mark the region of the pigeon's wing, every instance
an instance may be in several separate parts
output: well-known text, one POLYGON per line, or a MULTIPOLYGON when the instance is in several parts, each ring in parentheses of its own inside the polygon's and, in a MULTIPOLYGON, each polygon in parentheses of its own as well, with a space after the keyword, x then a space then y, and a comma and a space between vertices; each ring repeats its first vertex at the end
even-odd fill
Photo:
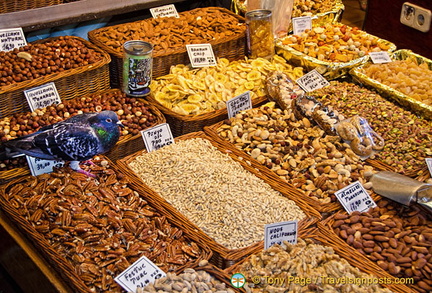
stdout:
POLYGON ((34 152, 35 156, 41 153, 46 154, 56 159, 60 159, 68 161, 79 161, 88 160, 100 152, 100 143, 92 128, 82 123, 66 123, 64 124, 60 124, 53 128, 43 132, 34 137, 33 142, 34 148, 31 150, 34 152))

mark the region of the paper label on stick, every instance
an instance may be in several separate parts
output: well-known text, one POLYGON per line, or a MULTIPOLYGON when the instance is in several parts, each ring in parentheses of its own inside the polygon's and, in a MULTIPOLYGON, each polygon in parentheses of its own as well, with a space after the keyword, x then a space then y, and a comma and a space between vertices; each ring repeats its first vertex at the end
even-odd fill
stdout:
POLYGON ((428 167, 428 169, 430 173, 430 174, 432 178, 432 158, 426 158, 425 160, 428 167))
POLYGON ((296 80, 297 83, 303 90, 307 92, 311 92, 313 91, 324 87, 330 85, 330 83, 315 69, 314 69, 296 80))
POLYGON ((114 279, 120 286, 128 292, 137 292, 138 286, 143 288, 149 284, 154 282, 155 280, 166 276, 165 272, 164 272, 146 257, 142 256, 129 267, 114 279))
POLYGON ((312 28, 312 18, 309 16, 305 16, 301 17, 298 17, 292 18, 293 28, 293 34, 296 35, 300 35, 307 29, 311 30, 312 28))
POLYGON ((372 62, 376 64, 383 63, 387 63, 392 62, 392 61, 388 53, 389 52, 383 51, 379 51, 381 52, 369 52, 369 56, 371 57, 372 62))
POLYGON ((376 207, 376 204, 369 194, 360 182, 357 181, 335 192, 335 195, 344 208, 349 214, 355 211, 365 212, 372 208, 376 207))
POLYGON ((150 8, 150 12, 153 18, 172 17, 180 18, 179 17, 179 15, 173 3, 168 5, 160 6, 161 7, 150 8))
POLYGON ((27 44, 22 28, 13 28, 9 29, 1 29, 0 32, 0 51, 10 51, 16 48, 22 47, 27 45, 27 44))
POLYGON ((54 82, 50 82, 40 86, 23 91, 25 95, 31 110, 32 111, 50 106, 54 104, 58 104, 61 103, 61 99, 58 93, 54 82))
POLYGON ((200 67, 215 66, 216 64, 216 59, 211 44, 187 44, 186 47, 191 65, 193 68, 200 67))
POLYGON ((228 114, 228 118, 231 118, 241 111, 251 109, 252 107, 252 102, 250 94, 250 91, 248 91, 231 99, 226 102, 228 114))
POLYGON ((59 167, 63 166, 66 162, 59 160, 47 160, 33 157, 29 156, 26 156, 27 161, 32 175, 36 176, 47 173, 51 173, 52 172, 54 167, 59 167))
POLYGON ((145 145, 146 149, 149 152, 156 150, 164 146, 174 143, 174 139, 172 134, 168 123, 163 123, 142 131, 141 132, 145 145))
POLYGON ((282 222, 270 224, 265 225, 264 242, 264 249, 268 249, 270 247, 275 244, 281 244, 286 241, 292 244, 297 244, 297 221, 285 221, 287 222, 282 222))

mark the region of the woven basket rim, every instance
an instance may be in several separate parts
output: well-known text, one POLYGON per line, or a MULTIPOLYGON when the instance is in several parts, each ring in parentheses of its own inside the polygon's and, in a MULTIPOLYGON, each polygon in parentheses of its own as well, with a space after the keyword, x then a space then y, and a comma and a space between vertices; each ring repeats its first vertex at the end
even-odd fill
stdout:
MULTIPOLYGON (((37 232, 35 228, 23 217, 19 213, 17 209, 11 206, 5 196, 7 189, 14 185, 34 177, 30 175, 29 176, 17 178, 5 184, 0 186, 0 206, 7 214, 18 229, 25 232, 25 237, 33 241, 34 244, 38 251, 51 263, 57 268, 62 276, 66 276, 66 282, 77 288, 81 292, 93 292, 90 289, 76 273, 73 266, 66 258, 62 256, 49 244, 48 240, 43 237, 41 233, 37 232)), ((190 230, 176 222, 169 212, 154 202, 148 201, 147 204, 156 209, 173 226, 181 229, 184 234, 188 239, 193 241, 198 245, 201 250, 200 256, 194 261, 178 267, 175 272, 182 270, 185 268, 196 265, 202 260, 209 260, 213 254, 212 250, 195 235, 194 231, 190 230)), ((99 154, 100 159, 107 161, 111 169, 112 169, 117 173, 123 173, 109 158, 99 154)), ((128 184, 132 190, 136 191, 129 180, 128 184)))
MULTIPOLYGON (((81 73, 87 71, 91 71, 99 68, 110 63, 111 62, 111 58, 109 54, 100 48, 88 41, 82 38, 75 36, 67 36, 67 38, 75 39, 80 41, 86 45, 86 47, 94 50, 101 54, 102 58, 94 63, 76 68, 69 69, 64 71, 43 76, 30 80, 28 80, 1 87, 0 88, 0 94, 4 94, 13 91, 17 91, 22 89, 34 87, 50 82, 55 81, 61 78, 67 77, 81 73)), ((61 38, 59 37, 52 37, 44 39, 35 41, 29 44, 39 44, 47 42, 53 40, 61 38)))
MULTIPOLYGON (((263 245, 263 240, 247 247, 236 249, 229 249, 218 243, 199 228, 186 217, 170 204, 160 195, 154 191, 141 180, 128 166, 130 162, 140 155, 147 152, 145 149, 128 156, 117 161, 120 169, 130 177, 137 188, 141 188, 145 189, 147 194, 151 194, 153 200, 158 200, 165 208, 169 210, 192 230, 196 231, 205 242, 210 247, 224 258, 237 260, 255 251, 262 249, 263 245)), ((214 141, 202 131, 185 134, 175 138, 176 141, 181 140, 185 140, 193 138, 201 138, 206 139, 220 151, 229 154, 234 160, 238 162, 247 170, 256 176, 262 179, 274 189, 280 192, 285 197, 295 202, 298 207, 305 213, 306 218, 298 222, 300 227, 307 227, 317 222, 321 219, 321 214, 302 200, 290 195, 282 190, 276 188, 274 182, 264 179, 266 177, 258 172, 260 171, 265 172, 267 171, 260 166, 253 164, 250 166, 242 160, 236 159, 232 156, 232 149, 227 148, 225 152, 221 149, 223 146, 214 141), (259 171, 255 171, 257 167, 259 171)))
MULTIPOLYGON (((100 28, 89 32, 88 33, 89 40, 93 43, 104 49, 108 53, 116 57, 121 58, 123 57, 123 53, 118 51, 114 49, 110 46, 105 45, 105 43, 99 40, 98 35, 101 32, 115 28, 121 27, 127 24, 136 23, 149 22, 153 19, 148 18, 146 19, 132 22, 124 24, 119 24, 107 27, 100 28)), ((179 16, 195 11, 200 10, 218 10, 222 12, 230 15, 238 19, 240 23, 244 23, 245 21, 244 17, 240 16, 229 10, 225 8, 221 7, 206 7, 202 8, 197 8, 179 13, 179 16)), ((168 55, 182 54, 187 51, 185 47, 178 47, 174 48, 174 52, 166 53, 164 49, 153 53, 153 58, 168 55)), ((228 42, 246 36, 246 29, 240 34, 221 39, 210 42, 210 44, 214 46, 219 44, 228 42)))

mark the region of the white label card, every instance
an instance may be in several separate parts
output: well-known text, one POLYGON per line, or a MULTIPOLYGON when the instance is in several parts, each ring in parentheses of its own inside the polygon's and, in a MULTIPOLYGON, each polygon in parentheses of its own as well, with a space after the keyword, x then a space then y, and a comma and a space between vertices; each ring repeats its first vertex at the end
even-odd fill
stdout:
POLYGON ((137 287, 144 287, 158 279, 166 276, 166 274, 145 256, 142 256, 129 267, 114 279, 120 286, 128 292, 137 292, 137 287))
POLYGON ((168 123, 163 123, 142 131, 141 132, 145 145, 146 149, 149 152, 156 150, 164 146, 169 145, 174 143, 174 139, 168 123))
POLYGON ((58 93, 54 82, 50 82, 40 86, 23 91, 29 104, 31 111, 35 111, 37 109, 44 108, 54 104, 58 104, 61 103, 61 99, 58 93))
POLYGON ((389 55, 388 52, 384 51, 379 51, 381 52, 369 52, 369 56, 371 57, 372 62, 376 64, 381 63, 387 63, 392 62, 392 60, 389 55))
POLYGON ((231 118, 241 111, 251 109, 252 107, 252 102, 250 94, 250 92, 248 91, 231 99, 226 102, 228 114, 228 118, 231 118))
POLYGON ((264 244, 264 249, 267 249, 275 244, 281 244, 286 241, 292 244, 297 244, 297 221, 285 221, 287 222, 282 222, 270 224, 265 225, 264 244))
POLYGON ((425 160, 428 167, 429 172, 430 172, 432 178, 432 158, 426 158, 425 160))
POLYGON ((10 51, 16 48, 22 47, 27 45, 27 44, 22 28, 13 28, 9 29, 1 29, 0 32, 0 51, 10 51))
POLYGON ((200 67, 215 66, 216 64, 216 60, 211 44, 187 44, 186 47, 191 64, 192 67, 197 68, 195 67, 200 67))
POLYGON ((60 160, 47 160, 33 157, 29 156, 26 156, 27 161, 32 175, 36 176, 47 173, 51 173, 52 172, 54 167, 59 167, 64 166, 65 162, 60 160))
POLYGON ((307 29, 311 30, 312 28, 312 18, 309 16, 304 16, 302 17, 298 17, 292 18, 293 28, 293 34, 295 35, 299 35, 305 31, 307 29))
POLYGON ((374 201, 360 182, 357 181, 335 192, 335 195, 344 208, 349 214, 355 211, 365 212, 372 208, 376 207, 376 203, 374 201))
POLYGON ((154 8, 150 8, 150 11, 153 18, 172 17, 180 18, 179 17, 179 15, 173 3, 168 5, 162 6, 154 8))
POLYGON ((296 80, 297 83, 304 91, 309 92, 322 88, 329 85, 330 83, 315 69, 314 69, 296 80))

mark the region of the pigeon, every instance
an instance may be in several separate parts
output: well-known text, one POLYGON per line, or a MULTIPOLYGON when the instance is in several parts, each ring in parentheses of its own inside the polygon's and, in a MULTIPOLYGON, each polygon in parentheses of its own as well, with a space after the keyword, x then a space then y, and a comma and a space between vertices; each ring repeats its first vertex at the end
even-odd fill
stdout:
POLYGON ((109 151, 117 142, 120 136, 120 127, 124 127, 115 112, 106 110, 100 112, 79 114, 63 121, 46 126, 31 134, 7 141, 2 144, 5 150, 0 156, 4 159, 15 157, 23 154, 41 159, 52 160, 61 160, 70 162, 70 167, 74 170, 92 177, 96 176, 80 168, 80 163, 84 161, 88 161, 95 156, 109 151))

